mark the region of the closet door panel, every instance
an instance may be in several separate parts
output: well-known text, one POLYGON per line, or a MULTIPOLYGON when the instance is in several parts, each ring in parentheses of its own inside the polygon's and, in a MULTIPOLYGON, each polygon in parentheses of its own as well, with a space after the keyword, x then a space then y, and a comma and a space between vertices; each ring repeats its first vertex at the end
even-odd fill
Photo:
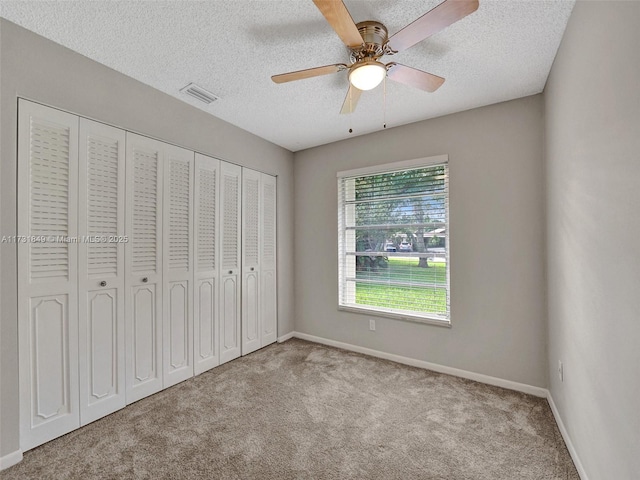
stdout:
POLYGON ((18 148, 18 288, 20 408, 20 441, 22 450, 27 450, 79 427, 78 384, 78 349, 77 243, 72 240, 77 238, 77 201, 78 117, 27 101, 19 100, 18 148))
POLYGON ((209 279, 200 279, 196 280, 197 286, 196 322, 197 326, 196 356, 194 367, 197 366, 195 374, 199 374, 208 369, 203 363, 209 360, 213 363, 210 368, 215 366, 215 359, 217 355, 216 313, 216 287, 215 278, 209 279))
POLYGON ((126 269, 125 286, 126 296, 125 300, 126 398, 127 405, 163 389, 162 358, 162 291, 163 235, 162 226, 164 143, 127 132, 126 139, 126 234, 129 240, 125 247, 126 269))
POLYGON ((275 270, 265 270, 262 272, 261 293, 262 331, 261 346, 265 346, 275 342, 277 339, 277 284, 275 270))
POLYGON ((276 233, 277 207, 277 187, 276 178, 262 173, 261 184, 261 240, 260 244, 261 252, 261 282, 260 309, 262 320, 261 347, 273 343, 277 340, 277 292, 276 255, 277 237, 276 233))
POLYGON ((156 339, 159 337, 156 318, 156 306, 157 302, 156 285, 133 286, 133 307, 134 313, 132 317, 134 323, 132 340, 134 348, 133 369, 133 386, 144 386, 147 381, 157 383, 158 375, 157 347, 158 343, 156 339))
POLYGON ((243 355, 251 352, 259 347, 260 343, 259 307, 258 303, 259 297, 259 276, 256 271, 245 274, 242 287, 243 289, 243 333, 243 355))
POLYGON ((259 308, 260 296, 260 252, 261 234, 260 230, 261 216, 260 207, 261 173, 243 167, 242 211, 242 356, 261 348, 261 313, 259 308))
POLYGON ((193 234, 194 168, 194 152, 170 145, 165 145, 164 212, 164 263, 163 353, 164 389, 193 376, 193 234))
POLYGON ((223 317, 221 327, 223 331, 222 337, 223 341, 223 361, 227 361, 239 356, 239 329, 237 328, 239 324, 238 319, 239 308, 238 295, 238 281, 237 276, 229 275, 222 275, 223 292, 222 299, 223 317))
POLYGON ((220 364, 239 357, 241 353, 240 282, 241 218, 241 167, 222 162, 220 167, 221 177, 220 194, 221 208, 221 270, 220 281, 221 285, 220 304, 220 364))
POLYGON ((79 204, 79 233, 82 240, 78 245, 79 281, 79 360, 80 416, 82 426, 125 406, 124 288, 125 204, 125 131, 82 118, 80 122, 79 180, 78 184, 79 204))
POLYGON ((219 329, 218 296, 218 274, 219 204, 218 198, 219 190, 220 161, 200 154, 195 154, 195 178, 194 225, 195 230, 194 275, 195 280, 194 289, 194 369, 195 375, 219 365, 219 347, 218 333, 219 329))
POLYGON ((34 408, 32 426, 38 426, 49 423, 63 415, 68 415, 72 413, 72 400, 69 396, 70 371, 66 367, 69 363, 69 298, 66 294, 41 297, 33 297, 30 303, 31 316, 30 329, 33 334, 31 349, 33 354, 31 369, 32 376, 34 380, 33 393, 34 408))
POLYGON ((189 366, 190 361, 189 356, 189 335, 190 331, 189 324, 189 289, 188 282, 185 281, 181 282, 170 282, 168 285, 168 307, 166 310, 170 320, 168 325, 169 329, 169 338, 167 344, 169 349, 166 363, 165 374, 167 379, 171 378, 171 374, 175 373, 179 370, 189 366))
MULTIPOLYGON (((90 407, 114 397, 121 395, 122 404, 117 403, 120 408, 124 406, 124 389, 120 389, 118 384, 120 379, 124 380, 117 367, 125 362, 119 362, 118 353, 118 294, 116 289, 90 292, 87 302, 88 308, 86 322, 87 338, 82 341, 86 341, 88 357, 85 365, 88 375, 80 375, 80 380, 87 392, 87 406, 90 407)), ((85 424, 89 421, 81 410, 82 423, 85 424)))

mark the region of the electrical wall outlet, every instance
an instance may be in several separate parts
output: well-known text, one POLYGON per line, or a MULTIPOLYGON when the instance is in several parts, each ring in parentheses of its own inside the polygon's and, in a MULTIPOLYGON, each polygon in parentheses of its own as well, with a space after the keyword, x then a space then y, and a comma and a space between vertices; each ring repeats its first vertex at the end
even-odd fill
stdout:
POLYGON ((558 376, 561 382, 565 381, 564 380, 564 369, 562 361, 559 361, 558 364, 558 376))
POLYGON ((375 319, 369 319, 369 329, 370 331, 374 331, 376 330, 375 319))

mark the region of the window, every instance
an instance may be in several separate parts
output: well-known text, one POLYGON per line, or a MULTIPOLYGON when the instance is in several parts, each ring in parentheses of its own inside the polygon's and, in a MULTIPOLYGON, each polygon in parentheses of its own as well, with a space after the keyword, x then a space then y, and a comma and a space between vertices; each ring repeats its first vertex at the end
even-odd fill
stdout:
POLYGON ((447 155, 338 173, 339 271, 339 307, 428 323, 449 324, 448 176, 447 155))

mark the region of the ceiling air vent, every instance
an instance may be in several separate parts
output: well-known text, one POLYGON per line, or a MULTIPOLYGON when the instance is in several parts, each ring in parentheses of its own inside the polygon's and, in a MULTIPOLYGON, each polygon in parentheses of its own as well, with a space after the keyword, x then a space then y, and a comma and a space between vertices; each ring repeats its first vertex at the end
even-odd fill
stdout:
POLYGON ((215 101, 219 98, 210 92, 197 85, 193 83, 191 83, 186 86, 179 91, 187 94, 208 105, 215 101))

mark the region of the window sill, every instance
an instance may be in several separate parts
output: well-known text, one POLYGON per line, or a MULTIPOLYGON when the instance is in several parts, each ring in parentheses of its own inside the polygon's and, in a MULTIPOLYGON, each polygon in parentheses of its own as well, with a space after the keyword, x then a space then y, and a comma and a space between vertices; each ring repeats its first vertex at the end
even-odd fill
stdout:
POLYGON ((381 311, 382 310, 371 309, 360 306, 349 306, 339 305, 337 310, 343 311, 392 319, 415 323, 425 324, 448 328, 451 328, 451 321, 443 318, 405 314, 381 311))

